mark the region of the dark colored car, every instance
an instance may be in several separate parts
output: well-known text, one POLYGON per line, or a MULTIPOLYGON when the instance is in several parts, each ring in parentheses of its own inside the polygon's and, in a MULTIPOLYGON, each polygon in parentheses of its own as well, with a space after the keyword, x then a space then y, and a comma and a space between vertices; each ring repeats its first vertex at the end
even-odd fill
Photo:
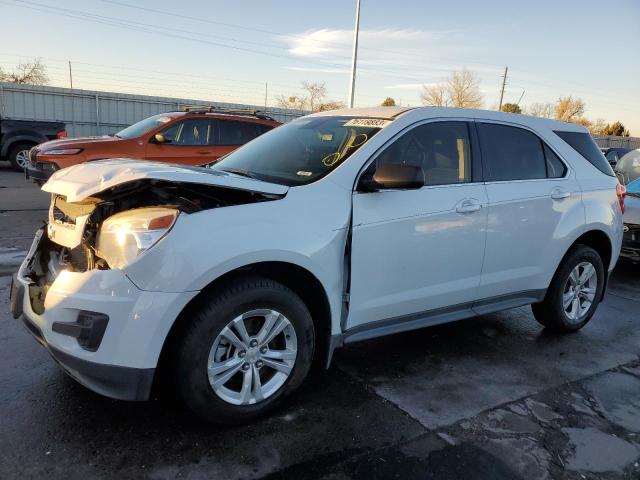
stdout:
POLYGON ((148 117, 110 136, 77 138, 48 142, 31 149, 27 176, 37 183, 44 183, 56 170, 89 161, 113 158, 124 158, 157 161, 190 165, 202 165, 211 163, 264 133, 280 125, 277 121, 257 111, 230 110, 203 106, 187 107, 185 111, 164 113, 148 117))
POLYGON ((615 166, 621 157, 622 158, 625 154, 629 152, 630 150, 626 148, 616 147, 610 147, 608 148, 600 148, 604 156, 605 156, 612 167, 616 167, 615 166))
POLYGON ((41 143, 56 139, 64 139, 67 135, 65 124, 61 122, 5 119, 0 119, 0 159, 9 161, 12 167, 17 170, 22 170, 27 166, 29 152, 32 147, 41 143))

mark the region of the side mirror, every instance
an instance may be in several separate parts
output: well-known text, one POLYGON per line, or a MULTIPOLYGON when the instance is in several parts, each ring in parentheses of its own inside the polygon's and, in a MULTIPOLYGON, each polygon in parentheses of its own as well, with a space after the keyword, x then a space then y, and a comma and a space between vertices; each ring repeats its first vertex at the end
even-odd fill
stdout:
POLYGON ((412 165, 383 163, 367 170, 360 179, 358 190, 371 192, 383 189, 418 189, 424 186, 425 179, 423 169, 412 165))
POLYGON ((162 134, 160 133, 158 133, 154 135, 153 139, 153 143, 161 144, 166 143, 171 143, 171 140, 167 138, 162 134))

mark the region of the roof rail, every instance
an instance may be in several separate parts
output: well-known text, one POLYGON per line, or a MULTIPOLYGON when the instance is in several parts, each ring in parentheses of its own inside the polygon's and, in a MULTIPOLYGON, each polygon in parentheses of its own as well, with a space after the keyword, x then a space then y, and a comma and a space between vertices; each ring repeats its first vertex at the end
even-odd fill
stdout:
POLYGON ((181 111, 194 114, 211 113, 220 113, 224 114, 248 116, 275 121, 274 119, 258 110, 244 109, 229 108, 210 105, 186 105, 181 107, 181 111))

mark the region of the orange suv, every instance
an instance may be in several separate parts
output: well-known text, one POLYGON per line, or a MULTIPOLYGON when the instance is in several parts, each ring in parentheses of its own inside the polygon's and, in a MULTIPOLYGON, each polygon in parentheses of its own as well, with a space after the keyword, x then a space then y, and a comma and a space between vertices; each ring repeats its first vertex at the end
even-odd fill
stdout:
POLYGON ((213 162, 237 148, 264 133, 280 125, 277 121, 257 111, 232 110, 199 106, 197 107, 185 107, 185 111, 160 114, 152 116, 130 126, 113 135, 108 136, 55 140, 43 143, 31 149, 29 153, 29 161, 26 166, 26 176, 41 185, 57 170, 84 162, 110 158, 128 158, 150 160, 191 165, 201 165, 213 162))

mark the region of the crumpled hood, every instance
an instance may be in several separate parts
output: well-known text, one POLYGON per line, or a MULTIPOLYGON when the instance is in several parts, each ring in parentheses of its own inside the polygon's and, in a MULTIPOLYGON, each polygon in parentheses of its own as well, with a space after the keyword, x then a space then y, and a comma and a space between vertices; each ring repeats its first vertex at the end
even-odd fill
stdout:
POLYGON ((38 145, 38 150, 42 152, 46 150, 65 148, 82 148, 89 144, 102 143, 108 143, 122 141, 120 138, 111 136, 97 136, 93 137, 88 137, 66 138, 48 141, 38 145))
POLYGON ((288 190, 287 186, 256 180, 205 168, 184 166, 150 161, 123 159, 111 159, 79 164, 55 172, 43 186, 41 190, 66 196, 66 202, 76 202, 118 185, 142 179, 151 179, 180 182, 205 184, 275 195, 284 195, 288 190))

